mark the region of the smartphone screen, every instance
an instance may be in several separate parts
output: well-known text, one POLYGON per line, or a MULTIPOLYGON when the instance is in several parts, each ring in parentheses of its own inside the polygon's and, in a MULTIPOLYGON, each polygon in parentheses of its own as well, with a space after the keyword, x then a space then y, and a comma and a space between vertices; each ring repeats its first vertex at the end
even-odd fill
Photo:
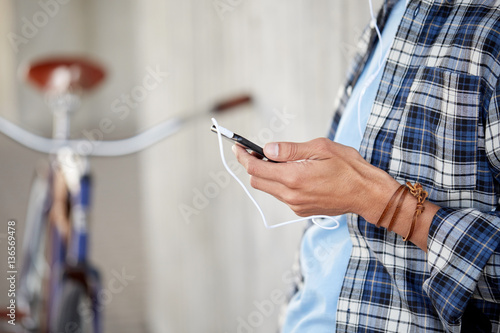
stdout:
MULTIPOLYGON (((230 131, 223 127, 219 125, 219 127, 222 137, 223 137, 246 148, 247 150, 255 153, 261 158, 267 160, 271 162, 278 163, 278 162, 269 159, 264 155, 263 148, 259 146, 251 141, 235 133, 230 131)), ((216 129, 215 125, 212 125, 211 129, 213 133, 217 133, 217 129, 216 129)))

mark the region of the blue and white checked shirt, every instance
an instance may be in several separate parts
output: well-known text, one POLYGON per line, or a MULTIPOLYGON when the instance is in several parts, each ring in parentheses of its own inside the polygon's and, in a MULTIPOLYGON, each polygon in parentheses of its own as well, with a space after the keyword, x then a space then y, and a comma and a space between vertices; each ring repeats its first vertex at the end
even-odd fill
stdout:
MULTIPOLYGON (((434 217, 429 233, 427 254, 409 242, 403 242, 399 236, 368 223, 360 217, 351 214, 348 218, 353 248, 337 309, 337 332, 460 332, 463 314, 468 304, 472 304, 491 319, 492 332, 500 331, 500 210, 500 1, 410 0, 391 49, 360 149, 362 156, 373 165, 386 171, 399 182, 420 182, 430 195, 429 200, 443 208, 434 217)), ((333 136, 344 107, 376 40, 376 33, 369 28, 362 38, 364 42, 351 70, 339 100, 330 135, 333 136)), ((395 1, 387 0, 378 14, 378 24, 381 29, 395 1)))

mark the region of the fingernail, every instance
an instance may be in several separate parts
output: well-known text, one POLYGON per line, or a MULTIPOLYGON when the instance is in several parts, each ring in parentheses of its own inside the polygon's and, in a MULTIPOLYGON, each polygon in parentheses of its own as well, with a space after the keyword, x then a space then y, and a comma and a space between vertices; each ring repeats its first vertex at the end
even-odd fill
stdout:
POLYGON ((277 143, 267 143, 264 148, 264 152, 267 157, 276 158, 278 157, 279 151, 279 144, 277 143))
POLYGON ((236 145, 233 145, 232 148, 233 153, 236 154, 237 152, 237 150, 236 145))

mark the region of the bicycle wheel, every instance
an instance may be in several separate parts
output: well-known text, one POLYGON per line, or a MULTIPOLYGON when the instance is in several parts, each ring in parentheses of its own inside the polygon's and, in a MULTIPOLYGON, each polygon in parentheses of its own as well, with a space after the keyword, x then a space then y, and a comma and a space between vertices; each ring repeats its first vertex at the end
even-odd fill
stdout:
POLYGON ((87 315, 92 312, 87 310, 93 306, 90 298, 86 291, 85 287, 80 282, 69 279, 65 279, 62 286, 59 300, 53 317, 54 319, 51 325, 52 329, 50 333, 89 333, 93 332, 93 316, 87 315))

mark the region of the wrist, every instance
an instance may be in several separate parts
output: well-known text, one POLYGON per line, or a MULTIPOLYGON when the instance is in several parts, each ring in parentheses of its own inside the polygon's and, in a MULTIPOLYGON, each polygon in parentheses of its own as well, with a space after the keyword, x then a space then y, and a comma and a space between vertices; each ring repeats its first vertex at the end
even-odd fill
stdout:
POLYGON ((400 185, 394 190, 381 215, 377 220, 366 220, 369 222, 375 224, 379 227, 382 227, 401 236, 404 241, 410 241, 424 251, 427 251, 427 242, 429 230, 434 216, 440 207, 424 199, 428 196, 421 186, 416 183, 414 187, 410 182, 405 185, 400 185), (419 191, 422 191, 422 195, 419 191))
POLYGON ((376 224, 391 198, 401 185, 385 171, 370 165, 372 169, 366 173, 361 182, 362 184, 360 188, 366 189, 355 194, 358 198, 356 208, 352 211, 361 216, 370 223, 376 224))

